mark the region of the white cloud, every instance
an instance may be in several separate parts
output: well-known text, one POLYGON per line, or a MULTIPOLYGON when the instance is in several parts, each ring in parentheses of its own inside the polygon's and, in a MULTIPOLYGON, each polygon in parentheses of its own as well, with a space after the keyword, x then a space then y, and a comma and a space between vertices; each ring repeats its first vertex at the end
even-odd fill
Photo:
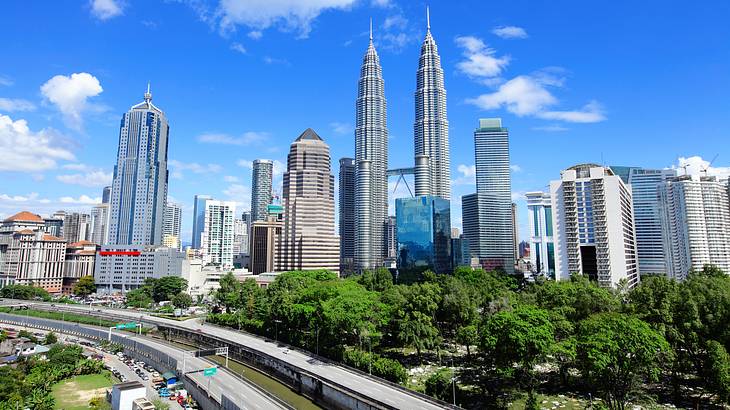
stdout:
POLYGON ((412 43, 417 43, 421 35, 420 28, 417 29, 409 24, 409 20, 401 14, 395 14, 387 17, 374 33, 374 40, 378 48, 384 50, 397 54, 401 52, 412 43))
POLYGON ((241 167, 252 169, 253 167, 253 161, 243 159, 239 159, 237 162, 237 165, 241 167))
POLYGON ((25 120, 14 121, 8 116, 0 115, 0 171, 35 172, 56 168, 58 160, 74 161, 75 156, 57 140, 61 139, 55 131, 47 128, 36 133, 30 130, 25 120))
POLYGON ((496 27, 491 32, 501 38, 508 39, 524 39, 528 37, 527 32, 523 28, 516 26, 502 26, 496 27))
POLYGON ((193 162, 182 162, 178 160, 170 160, 168 163, 170 170, 170 176, 175 179, 180 179, 184 178, 184 172, 189 171, 197 174, 216 173, 221 172, 223 168, 221 165, 212 163, 208 164, 201 164, 193 162))
POLYGON ((262 38, 263 37, 263 33, 261 31, 257 30, 252 30, 246 35, 250 38, 254 40, 258 40, 262 38))
POLYGON ((279 64, 287 66, 291 64, 285 59, 276 58, 269 56, 264 56, 262 60, 267 64, 279 64))
POLYGON ((561 132, 569 130, 569 128, 560 125, 554 124, 551 125, 541 126, 532 127, 532 130, 538 131, 553 132, 561 132))
POLYGON ((513 202, 526 200, 525 192, 519 191, 517 192, 512 192, 511 195, 511 199, 513 202))
POLYGON ((36 109, 35 105, 31 102, 27 100, 22 99, 18 99, 4 98, 0 97, 0 111, 11 112, 32 111, 36 109))
POLYGON ((474 165, 459 164, 457 170, 461 175, 452 181, 452 185, 474 185, 476 182, 475 178, 476 174, 476 169, 474 165))
POLYGON ((93 198, 86 195, 82 195, 76 198, 69 196, 60 197, 59 202, 66 204, 72 204, 91 205, 95 205, 101 203, 102 199, 101 197, 97 197, 93 198))
POLYGON ((382 25, 382 29, 387 30, 392 29, 390 28, 404 29, 407 27, 408 21, 405 17, 399 14, 387 16, 382 25))
POLYGON ((70 76, 56 75, 41 86, 41 91, 45 99, 56 105, 63 115, 66 123, 71 128, 79 130, 82 128, 82 113, 88 109, 87 99, 99 95, 103 90, 97 78, 90 74, 85 72, 81 73, 75 73, 70 76))
POLYGON ((224 182, 235 183, 240 182, 240 180, 238 177, 229 175, 224 176, 224 182))
POLYGON ((342 135, 351 134, 354 132, 354 128, 351 124, 347 123, 337 122, 331 122, 329 125, 334 133, 342 135))
POLYGON ((117 0, 91 0, 91 10, 93 15, 100 20, 107 20, 119 16, 123 14, 124 2, 117 0))
POLYGON ((197 140, 202 143, 220 144, 227 145, 235 145, 244 146, 261 143, 268 138, 269 134, 265 132, 245 132, 240 137, 236 137, 225 134, 211 133, 203 134, 197 137, 197 140))
POLYGON ((62 183, 85 186, 86 187, 102 187, 111 185, 113 176, 112 172, 105 172, 101 169, 97 169, 82 173, 58 175, 55 178, 62 183))
POLYGON ((11 79, 5 76, 0 75, 0 86, 11 86, 15 83, 11 79))
POLYGON ((13 196, 5 194, 0 194, 0 201, 7 202, 26 202, 38 199, 38 194, 34 192, 27 195, 13 195, 13 196))
MULTIPOLYGON (((217 14, 220 18, 220 27, 225 32, 235 30, 236 26, 243 25, 257 31, 261 31, 271 27, 276 27, 284 31, 293 31, 298 33, 299 37, 306 38, 311 30, 312 22, 323 12, 330 10, 346 10, 356 3, 357 0, 221 0, 217 14)), ((203 13, 210 13, 207 9, 203 13)))
POLYGON ((500 85, 495 92, 481 95, 475 98, 469 99, 466 102, 474 105, 483 110, 492 110, 502 108, 518 116, 533 116, 538 118, 580 123, 592 123, 602 121, 606 119, 600 104, 593 101, 578 110, 566 111, 558 111, 549 109, 559 103, 558 99, 545 87, 562 85, 562 80, 545 73, 539 73, 535 75, 520 75, 500 85))
POLYGON ((246 54, 248 52, 247 51, 244 46, 241 43, 235 42, 231 44, 230 49, 237 52, 242 54, 246 54))
POLYGON ((481 39, 471 36, 463 36, 455 39, 457 45, 463 49, 463 54, 466 59, 457 63, 457 68, 469 77, 482 79, 495 77, 499 75, 510 62, 510 56, 495 57, 496 51, 488 47, 481 39))
MULTIPOLYGON (((278 160, 273 160, 273 171, 274 177, 282 176, 285 171, 286 173, 286 164, 278 160)), ((240 159, 235 163, 241 167, 251 169, 253 168, 253 161, 244 159, 240 159)))
POLYGON ((730 177, 730 167, 713 167, 710 162, 704 159, 700 156, 693 156, 689 157, 678 157, 678 164, 673 165, 671 168, 678 170, 678 175, 685 175, 685 168, 686 170, 686 174, 690 175, 715 176, 724 179, 730 177))
POLYGON ((512 164, 511 166, 510 164, 510 168, 512 172, 522 172, 522 167, 516 164, 512 164))
POLYGON ((223 194, 228 198, 226 199, 236 202, 237 206, 241 207, 245 210, 250 208, 251 198, 251 192, 250 188, 241 184, 230 184, 227 188, 223 190, 223 194))

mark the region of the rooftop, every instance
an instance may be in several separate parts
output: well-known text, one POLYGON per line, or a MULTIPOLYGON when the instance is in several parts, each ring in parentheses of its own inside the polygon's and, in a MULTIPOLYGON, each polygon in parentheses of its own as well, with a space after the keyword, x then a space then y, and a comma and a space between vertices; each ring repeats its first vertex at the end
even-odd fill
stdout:
POLYGON ((2 222, 13 222, 17 221, 28 222, 36 222, 43 223, 44 221, 39 215, 26 211, 22 211, 6 219, 2 222))
POLYGON ((296 140, 297 141, 310 140, 314 140, 323 141, 321 137, 312 129, 311 128, 307 128, 296 140))

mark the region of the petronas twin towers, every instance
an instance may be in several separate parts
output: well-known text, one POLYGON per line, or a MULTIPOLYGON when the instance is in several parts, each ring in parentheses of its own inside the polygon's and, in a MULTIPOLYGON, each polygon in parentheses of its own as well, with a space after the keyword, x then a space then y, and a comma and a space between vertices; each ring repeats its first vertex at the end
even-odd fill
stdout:
MULTIPOLYGON (((388 139, 386 103, 382 73, 379 58, 374 46, 371 23, 369 46, 363 58, 356 102, 356 122, 355 137, 356 141, 355 204, 355 269, 359 271, 383 266, 385 251, 385 236, 388 214, 388 139)), ((415 97, 414 151, 416 196, 430 195, 450 199, 450 163, 446 95, 438 50, 430 31, 430 17, 427 10, 427 33, 421 49, 415 97)))

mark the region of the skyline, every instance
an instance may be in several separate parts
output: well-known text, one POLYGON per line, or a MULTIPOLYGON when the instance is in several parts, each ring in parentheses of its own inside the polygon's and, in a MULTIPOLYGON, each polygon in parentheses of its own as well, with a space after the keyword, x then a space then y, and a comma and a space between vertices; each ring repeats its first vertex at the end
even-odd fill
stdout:
MULTIPOLYGON (((354 156, 354 109, 358 71, 367 39, 369 17, 374 19, 374 39, 382 61, 389 112, 391 168, 412 166, 412 156, 391 154, 413 152, 413 97, 419 45, 426 31, 426 3, 359 2, 351 7, 312 11, 313 18, 292 24, 277 17, 235 15, 225 23, 237 26, 238 32, 219 34, 222 21, 203 23, 194 9, 183 4, 153 3, 147 8, 128 3, 116 17, 111 9, 94 10, 86 1, 71 7, 51 4, 36 13, 43 27, 18 39, 24 13, 21 5, 10 5, 0 32, 9 39, 0 78, 0 143, 3 151, 0 171, 6 183, 0 193, 0 213, 4 218, 22 209, 47 214, 59 209, 90 209, 111 179, 121 115, 140 100, 148 80, 157 103, 170 121, 170 197, 184 207, 182 237, 186 243, 191 235, 193 194, 208 194, 219 200, 236 200, 242 211, 250 206, 250 163, 257 158, 275 159, 275 188, 279 193, 287 146, 308 126, 318 131, 332 148, 333 167, 339 158, 354 156), (142 32, 155 41, 138 43, 127 40, 131 30, 142 32), (313 96, 317 104, 302 103, 313 96)), ((628 2, 589 11, 587 6, 545 11, 534 5, 527 13, 526 2, 465 6, 431 1, 431 29, 439 45, 448 96, 452 165, 452 223, 460 228, 460 196, 474 191, 474 149, 471 137, 479 118, 501 117, 511 136, 513 194, 542 189, 564 169, 583 162, 663 168, 677 164, 677 158, 699 155, 709 160, 718 154, 715 168, 730 163, 726 97, 730 88, 720 75, 730 69, 730 59, 720 51, 729 29, 720 25, 728 6, 719 2, 677 12, 652 7, 656 2, 629 7, 628 2), (609 31, 614 38, 601 31, 619 21, 625 29, 609 31), (602 16, 600 23, 582 21, 585 16, 602 16), (543 25, 532 15, 551 17, 552 21, 543 25)), ((526 205, 519 200, 520 238, 526 238, 526 205)))

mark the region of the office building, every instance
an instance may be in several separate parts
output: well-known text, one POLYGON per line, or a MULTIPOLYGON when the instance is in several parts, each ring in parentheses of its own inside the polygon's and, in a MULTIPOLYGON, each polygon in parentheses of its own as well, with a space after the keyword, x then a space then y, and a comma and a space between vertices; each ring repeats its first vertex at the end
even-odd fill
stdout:
POLYGON ((195 195, 194 199, 193 222, 192 237, 191 244, 193 249, 201 249, 201 235, 204 229, 205 221, 205 217, 206 201, 213 199, 207 195, 195 195))
POLYGON ((446 91, 444 85, 444 76, 436 43, 432 36, 430 28, 430 17, 427 10, 427 32, 421 48, 417 75, 415 99, 414 149, 416 174, 415 183, 415 196, 431 195, 450 200, 451 175, 450 170, 449 127, 447 116, 447 108, 446 91))
POLYGON ((97 255, 94 268, 94 277, 98 292, 112 293, 120 291, 125 292, 137 288, 142 285, 147 278, 153 278, 158 279, 165 276, 181 276, 183 262, 185 255, 176 249, 163 247, 134 245, 108 245, 102 246, 97 255))
POLYGON ((519 257, 521 258, 525 258, 529 259, 530 257, 530 251, 531 247, 529 242, 523 240, 523 241, 520 242, 519 247, 519 257))
POLYGON ((234 257, 241 254, 248 254, 249 250, 249 226, 241 219, 235 218, 234 222, 233 253, 234 257))
POLYGON ((162 243, 163 222, 168 188, 168 177, 167 162, 169 129, 166 116, 159 108, 152 104, 152 97, 149 87, 144 95, 144 101, 132 107, 122 118, 119 137, 117 160, 114 170, 110 203, 111 203, 109 238, 109 243, 121 245, 158 245, 162 243))
POLYGON ((386 231, 385 243, 386 255, 386 261, 388 261, 388 265, 390 265, 390 262, 394 262, 397 258, 398 251, 397 232, 397 225, 395 216, 389 216, 387 220, 386 231))
POLYGON ((497 118, 479 119, 479 128, 474 131, 476 180, 476 197, 462 197, 462 206, 466 208, 463 219, 464 232, 470 244, 470 253, 479 259, 480 264, 487 270, 499 269, 509 273, 514 273, 516 246, 517 238, 511 196, 511 177, 509 153, 509 134, 507 129, 502 127, 501 119, 497 118))
POLYGON ((664 248, 658 191, 660 185, 676 176, 676 171, 671 169, 646 169, 633 167, 611 167, 615 172, 615 168, 622 169, 629 168, 628 181, 632 192, 639 271, 641 275, 648 274, 666 275, 664 248))
POLYGON ((355 221, 354 248, 355 270, 360 271, 383 266, 385 225, 388 214, 388 182, 387 178, 388 156, 387 104, 384 91, 384 84, 379 57, 374 46, 371 25, 369 45, 362 61, 356 104, 355 153, 356 164, 354 209, 355 221))
POLYGON ((94 276, 94 268, 97 250, 100 248, 98 245, 88 241, 81 241, 68 244, 66 250, 62 286, 62 293, 68 295, 72 293, 75 285, 82 276, 94 276))
POLYGON ((174 203, 168 202, 166 205, 163 227, 163 236, 167 235, 176 237, 180 239, 181 225, 182 213, 182 209, 180 205, 174 203))
POLYGON ((251 216, 253 221, 265 220, 266 216, 267 206, 272 203, 273 196, 272 193, 273 169, 273 160, 258 159, 253 161, 252 176, 251 207, 251 216))
POLYGON ((355 160, 351 158, 341 158, 339 161, 339 224, 340 246, 340 271, 350 273, 354 271, 355 241, 355 160))
POLYGON ((63 238, 70 243, 81 241, 86 241, 91 239, 91 216, 88 214, 76 212, 66 213, 63 225, 63 238))
POLYGON ((420 272, 430 269, 437 273, 446 273, 451 272, 451 242, 450 201, 434 196, 422 196, 413 198, 396 198, 396 214, 398 249, 398 258, 397 265, 399 273, 406 274, 413 272, 420 272))
POLYGON ((91 211, 90 237, 89 238, 90 242, 99 245, 104 245, 108 243, 109 233, 109 229, 110 203, 103 203, 93 207, 91 211))
POLYGON ((249 269, 254 275, 275 271, 277 266, 277 249, 281 235, 283 223, 274 217, 269 217, 268 220, 253 222, 251 229, 249 269))
POLYGON ((201 234, 201 247, 204 263, 207 265, 215 265, 224 268, 233 268, 234 219, 236 203, 231 201, 221 201, 210 199, 205 201, 204 224, 203 230, 201 234))
POLYGON ((555 279, 556 266, 555 257, 555 247, 553 223, 553 211, 551 197, 549 193, 537 191, 525 193, 527 199, 529 230, 530 234, 528 251, 533 273, 540 273, 550 278, 555 279))
POLYGON ((65 217, 65 212, 63 217, 52 216, 47 218, 44 218, 45 232, 53 236, 63 237, 63 225, 65 217))
POLYGON ((660 215, 665 247, 664 253, 666 274, 670 277, 679 280, 684 280, 691 270, 699 271, 706 265, 713 265, 726 272, 730 272, 730 206, 728 196, 728 185, 714 177, 694 175, 684 175, 669 180, 659 186, 660 205, 660 215))
POLYGON ((277 261, 279 271, 325 269, 339 273, 339 238, 335 231, 334 177, 331 172, 331 164, 329 146, 310 127, 300 135, 291 145, 287 161, 287 169, 283 181, 283 225, 277 261))
POLYGON ((556 268, 556 278, 560 280, 569 279, 571 273, 584 274, 604 287, 614 287, 624 279, 629 287, 636 286, 639 278, 631 189, 609 168, 593 164, 581 164, 562 171, 560 180, 550 182, 550 192, 553 214, 556 268))
POLYGON ((4 220, 0 226, 0 288, 12 284, 32 285, 43 288, 50 293, 61 293, 62 286, 66 243, 64 239, 45 233, 45 221, 38 215, 25 211, 16 214, 4 220))
POLYGON ((112 187, 110 186, 106 186, 103 188, 102 197, 102 204, 110 204, 111 192, 112 187))
POLYGON ((517 205, 513 201, 512 206, 512 224, 513 234, 514 256, 515 261, 520 258, 519 251, 519 236, 517 218, 517 205))

